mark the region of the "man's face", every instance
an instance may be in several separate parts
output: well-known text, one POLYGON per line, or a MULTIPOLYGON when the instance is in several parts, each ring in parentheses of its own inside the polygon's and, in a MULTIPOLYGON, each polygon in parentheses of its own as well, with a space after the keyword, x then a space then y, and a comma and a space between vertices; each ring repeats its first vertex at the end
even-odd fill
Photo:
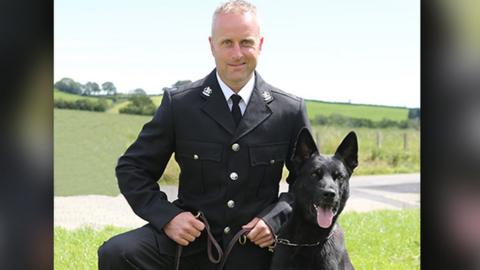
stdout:
POLYGON ((258 21, 255 15, 251 13, 244 14, 219 14, 213 24, 212 29, 212 35, 209 39, 212 53, 215 59, 217 70, 222 80, 233 90, 238 91, 246 84, 251 77, 257 65, 257 59, 260 53, 264 38, 260 36, 258 21))

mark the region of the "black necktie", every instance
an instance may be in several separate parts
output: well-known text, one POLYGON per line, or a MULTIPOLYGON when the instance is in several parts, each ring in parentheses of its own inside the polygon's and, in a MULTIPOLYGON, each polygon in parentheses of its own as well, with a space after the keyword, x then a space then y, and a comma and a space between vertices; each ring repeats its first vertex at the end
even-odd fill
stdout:
POLYGON ((239 123, 242 117, 242 116, 239 105, 241 98, 239 95, 234 94, 230 97, 233 103, 232 110, 231 112, 236 125, 237 127, 239 123))

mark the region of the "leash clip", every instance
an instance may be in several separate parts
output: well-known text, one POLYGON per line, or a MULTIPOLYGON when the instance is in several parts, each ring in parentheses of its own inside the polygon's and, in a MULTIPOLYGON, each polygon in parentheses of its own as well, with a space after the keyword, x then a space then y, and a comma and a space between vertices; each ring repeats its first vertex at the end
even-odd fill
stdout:
POLYGON ((238 240, 241 245, 245 245, 246 243, 247 238, 246 234, 243 234, 238 240))
POLYGON ((268 246, 268 251, 273 253, 278 241, 278 237, 275 233, 274 236, 274 241, 272 245, 268 246))

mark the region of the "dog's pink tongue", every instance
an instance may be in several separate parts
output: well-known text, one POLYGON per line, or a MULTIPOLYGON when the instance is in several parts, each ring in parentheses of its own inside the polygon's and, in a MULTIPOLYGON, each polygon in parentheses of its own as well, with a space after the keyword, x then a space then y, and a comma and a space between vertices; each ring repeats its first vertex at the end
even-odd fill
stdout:
POLYGON ((333 213, 332 209, 325 209, 321 207, 318 207, 316 208, 317 212, 317 222, 319 226, 323 228, 327 228, 331 226, 334 214, 333 213))

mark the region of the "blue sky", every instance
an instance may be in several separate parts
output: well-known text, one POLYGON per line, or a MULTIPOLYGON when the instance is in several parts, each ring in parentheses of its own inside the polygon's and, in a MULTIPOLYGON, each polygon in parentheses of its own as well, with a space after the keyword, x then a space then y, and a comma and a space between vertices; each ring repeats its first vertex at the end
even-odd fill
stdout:
MULTIPOLYGON (((332 1, 316 0, 278 1, 252 0, 258 9, 262 23, 262 33, 265 39, 257 70, 267 82, 303 98, 331 101, 416 107, 420 107, 420 0, 346 0, 332 1)), ((152 94, 161 92, 162 88, 184 79, 196 80, 204 77, 215 67, 208 43, 210 33, 212 13, 221 1, 204 0, 200 1, 145 1, 110 0, 92 1, 55 0, 54 23, 54 81, 69 77, 82 83, 94 81, 100 84, 106 81, 112 81, 122 93, 140 87, 152 94)))

